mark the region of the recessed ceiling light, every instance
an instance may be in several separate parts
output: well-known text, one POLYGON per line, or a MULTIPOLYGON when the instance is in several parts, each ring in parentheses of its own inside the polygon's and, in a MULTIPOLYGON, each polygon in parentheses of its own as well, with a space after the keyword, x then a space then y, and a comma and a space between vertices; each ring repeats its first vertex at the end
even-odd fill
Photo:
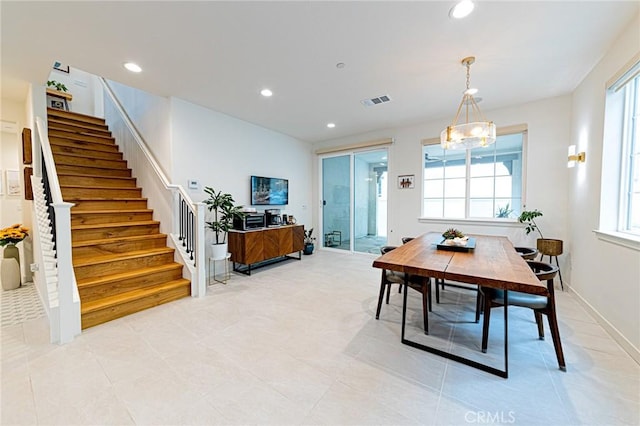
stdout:
POLYGON ((473 10, 475 5, 471 0, 462 0, 453 7, 449 12, 449 16, 456 19, 460 19, 465 17, 469 15, 473 10))
POLYGON ((336 124, 335 126, 335 123, 328 123, 327 126, 329 128, 335 128, 336 124))
POLYGON ((343 69, 345 66, 345 64, 341 62, 340 62, 336 64, 336 68, 341 69, 343 69))
POLYGON ((273 95, 273 92, 269 89, 266 88, 261 90, 260 94, 265 97, 269 97, 273 95))
POLYGON ((135 73, 140 73, 142 70, 142 68, 138 65, 132 62, 126 62, 128 63, 124 63, 124 67, 128 70, 135 73))

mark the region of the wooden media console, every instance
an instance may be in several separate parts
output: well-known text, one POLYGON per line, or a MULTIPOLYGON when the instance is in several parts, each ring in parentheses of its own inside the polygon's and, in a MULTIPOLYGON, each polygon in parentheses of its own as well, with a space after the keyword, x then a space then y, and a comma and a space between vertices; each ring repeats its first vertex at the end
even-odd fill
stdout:
POLYGON ((300 260, 304 244, 304 225, 284 225, 283 226, 271 227, 243 231, 239 230, 232 230, 228 232, 229 250, 234 271, 250 275, 252 268, 256 269, 256 265, 262 266, 270 262, 291 259, 300 260), (288 255, 298 252, 298 258, 288 255))

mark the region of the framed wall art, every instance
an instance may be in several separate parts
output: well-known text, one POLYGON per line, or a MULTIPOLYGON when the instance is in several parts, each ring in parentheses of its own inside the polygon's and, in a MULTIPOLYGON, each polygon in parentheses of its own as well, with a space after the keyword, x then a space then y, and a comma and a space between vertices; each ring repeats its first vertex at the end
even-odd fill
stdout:
POLYGON ((64 65, 60 62, 59 61, 55 61, 52 69, 63 72, 68 73, 70 72, 69 66, 68 65, 64 65))
POLYGON ((31 177, 33 174, 33 168, 31 167, 26 167, 23 169, 24 185, 24 195, 26 200, 33 200, 33 193, 31 181, 31 177))
POLYGON ((32 145, 31 130, 28 128, 23 128, 22 137, 23 160, 23 164, 27 165, 32 164, 32 145))
POLYGON ((398 178, 398 188, 401 189, 413 189, 414 187, 415 175, 399 175, 398 178))
POLYGON ((21 194, 20 175, 18 170, 7 170, 6 175, 7 195, 12 196, 18 196, 21 194))

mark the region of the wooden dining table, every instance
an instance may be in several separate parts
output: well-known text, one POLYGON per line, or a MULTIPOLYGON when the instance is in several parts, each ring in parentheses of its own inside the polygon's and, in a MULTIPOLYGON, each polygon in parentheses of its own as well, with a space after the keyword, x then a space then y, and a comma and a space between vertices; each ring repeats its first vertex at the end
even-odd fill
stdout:
POLYGON ((439 233, 427 233, 416 238, 377 258, 373 263, 373 267, 404 273, 405 279, 403 299, 401 340, 404 344, 457 361, 504 378, 508 378, 508 291, 515 291, 539 295, 548 296, 547 286, 539 281, 535 274, 526 262, 515 250, 508 238, 499 236, 472 236, 475 240, 475 249, 452 248, 444 249, 437 247, 443 238, 439 233), (454 281, 505 290, 504 303, 504 370, 430 346, 425 345, 405 338, 408 275, 415 275, 437 279, 454 281))

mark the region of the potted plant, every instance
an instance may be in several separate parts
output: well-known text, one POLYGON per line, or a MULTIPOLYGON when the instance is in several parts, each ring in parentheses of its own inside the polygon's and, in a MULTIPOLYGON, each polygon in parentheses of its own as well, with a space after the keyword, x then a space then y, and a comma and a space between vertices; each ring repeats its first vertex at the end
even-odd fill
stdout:
POLYGON ((215 233, 215 243, 212 244, 212 255, 213 259, 223 259, 227 256, 228 244, 226 240, 228 231, 232 228, 234 218, 242 218, 246 215, 242 211, 242 206, 235 205, 232 195, 221 191, 216 192, 212 187, 205 187, 204 191, 210 196, 204 201, 209 211, 213 212, 213 220, 206 222, 207 227, 215 233))
POLYGON ((303 253, 306 255, 310 255, 313 253, 314 247, 314 242, 316 238, 312 236, 314 228, 312 228, 308 230, 304 230, 304 246, 303 253))
POLYGON ((61 92, 66 92, 68 91, 67 87, 63 84, 54 80, 51 80, 47 81, 47 87, 48 87, 61 92))
POLYGON ((509 218, 513 212, 513 209, 510 208, 510 204, 508 202, 506 205, 502 207, 498 207, 498 211, 496 213, 496 218, 509 218))
POLYGON ((524 211, 519 215, 518 222, 526 224, 525 230, 527 235, 536 230, 541 237, 537 240, 537 249, 542 255, 557 256, 563 253, 563 240, 544 238, 542 233, 539 227, 535 221, 535 218, 543 216, 543 213, 536 209, 532 211, 524 211))
POLYGON ((11 226, 0 230, 0 247, 4 247, 3 255, 0 270, 0 274, 3 290, 10 290, 20 287, 21 283, 20 260, 19 251, 16 245, 25 239, 29 234, 29 229, 19 224, 15 224, 11 226))

